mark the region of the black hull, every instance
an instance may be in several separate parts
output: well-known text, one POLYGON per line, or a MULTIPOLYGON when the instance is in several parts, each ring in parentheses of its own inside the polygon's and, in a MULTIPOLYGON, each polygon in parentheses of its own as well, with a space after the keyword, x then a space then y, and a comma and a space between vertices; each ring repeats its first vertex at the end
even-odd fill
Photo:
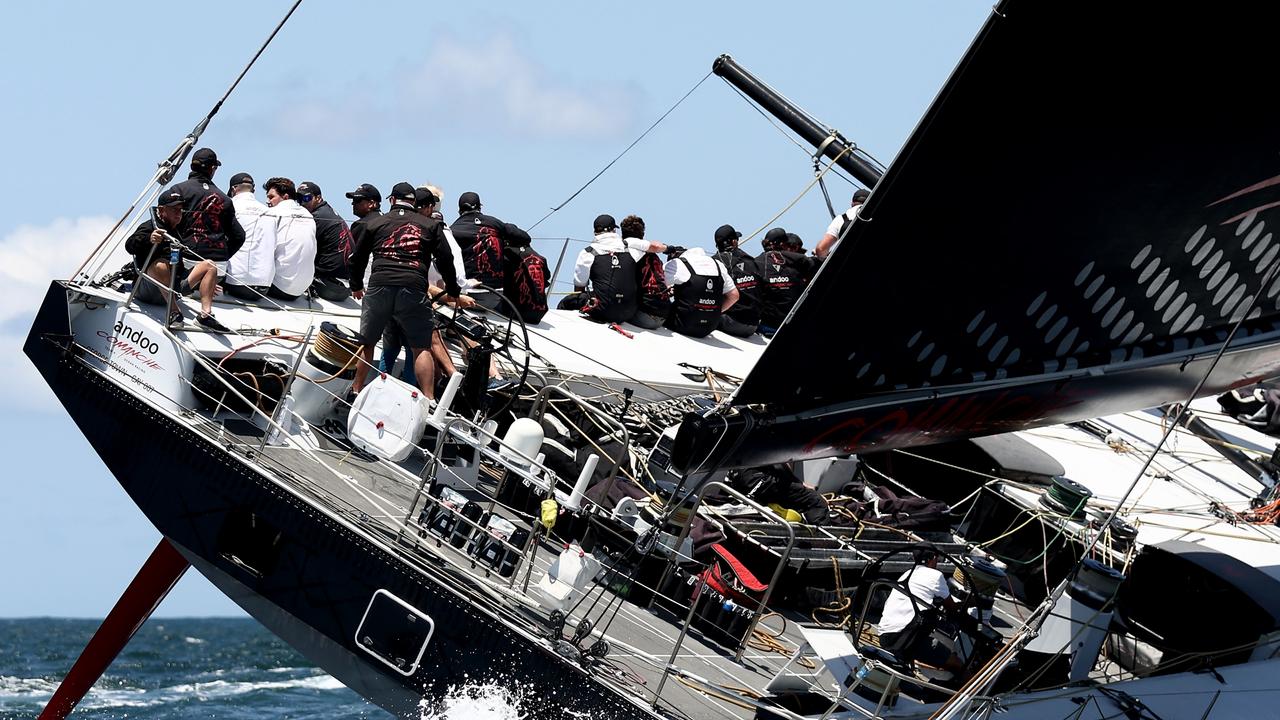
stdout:
POLYGON ((451 686, 492 682, 513 690, 528 717, 564 717, 567 710, 600 718, 639 718, 656 716, 547 650, 443 581, 397 561, 388 551, 239 460, 204 437, 144 403, 67 352, 70 335, 65 289, 55 282, 38 315, 24 349, 77 425, 142 513, 209 579, 255 618, 353 690, 398 716, 421 717, 420 703, 441 699, 451 686), (401 675, 356 645, 356 631, 375 591, 386 590, 432 618, 435 631, 418 668, 411 676, 401 675), (225 556, 227 530, 247 514, 281 534, 276 553, 256 573, 225 556))

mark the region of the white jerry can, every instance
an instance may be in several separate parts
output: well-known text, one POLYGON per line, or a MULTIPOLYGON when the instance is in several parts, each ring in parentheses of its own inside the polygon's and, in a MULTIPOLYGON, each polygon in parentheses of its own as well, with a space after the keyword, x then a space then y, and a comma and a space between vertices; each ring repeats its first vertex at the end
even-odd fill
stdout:
POLYGON ((580 597, 590 588, 595 577, 601 569, 601 563, 593 555, 586 553, 576 544, 570 544, 552 564, 534 588, 533 595, 543 607, 568 612, 575 600, 580 597))
POLYGON ((357 447, 381 458, 396 461, 406 458, 416 446, 424 431, 430 411, 430 401, 415 387, 383 373, 373 379, 358 395, 349 413, 347 426, 349 438, 357 447))

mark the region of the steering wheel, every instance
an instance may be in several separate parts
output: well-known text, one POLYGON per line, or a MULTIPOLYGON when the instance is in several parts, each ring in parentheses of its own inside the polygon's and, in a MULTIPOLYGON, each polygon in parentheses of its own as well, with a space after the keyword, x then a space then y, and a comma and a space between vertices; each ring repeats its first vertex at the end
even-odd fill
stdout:
MULTIPOLYGON (((507 327, 500 340, 496 338, 497 333, 488 333, 491 342, 495 342, 492 348, 492 353, 502 355, 514 365, 519 365, 521 369, 517 384, 512 390, 505 404, 489 414, 498 417, 512 406, 519 395, 520 390, 526 387, 532 355, 529 351, 529 337, 527 325, 521 316, 518 309, 505 294, 487 285, 480 284, 476 286, 495 295, 509 308, 510 314, 506 317, 507 327), (523 344, 526 349, 524 363, 518 363, 509 351, 513 336, 512 323, 519 323, 523 344)), ((464 336, 470 337, 470 332, 463 328, 458 316, 464 309, 455 307, 453 312, 448 315, 437 313, 446 319, 446 324, 454 328, 464 336)), ((441 304, 445 296, 442 292, 432 302, 441 304)), ((476 305, 481 313, 490 313, 489 309, 476 305)))

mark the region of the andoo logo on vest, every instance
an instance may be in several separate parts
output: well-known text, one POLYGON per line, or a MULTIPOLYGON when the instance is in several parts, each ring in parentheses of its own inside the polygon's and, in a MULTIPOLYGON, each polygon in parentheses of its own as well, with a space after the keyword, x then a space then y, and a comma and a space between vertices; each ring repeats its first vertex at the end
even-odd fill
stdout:
POLYGON ((98 336, 107 340, 117 352, 140 362, 145 366, 152 369, 163 370, 162 366, 148 356, 157 354, 161 349, 158 343, 150 338, 140 329, 136 329, 124 324, 123 321, 117 321, 113 329, 114 335, 101 330, 97 331, 98 336))

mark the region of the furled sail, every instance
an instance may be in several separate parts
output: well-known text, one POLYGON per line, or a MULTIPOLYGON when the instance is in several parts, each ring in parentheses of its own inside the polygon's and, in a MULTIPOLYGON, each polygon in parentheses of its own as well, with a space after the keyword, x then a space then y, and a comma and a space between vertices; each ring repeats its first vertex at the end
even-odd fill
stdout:
POLYGON ((1280 111, 1267 99, 1280 66, 1260 5, 1227 5, 1211 15, 1144 3, 1099 3, 1089 6, 1014 0, 999 4, 852 226, 722 415, 692 420, 682 432, 676 459, 688 469, 712 463, 744 464, 922 443, 1067 421, 1183 399, 1201 377, 1235 321, 1245 321, 1203 391, 1215 392, 1276 373, 1280 365, 1280 277, 1271 272, 1280 253, 1280 111))

